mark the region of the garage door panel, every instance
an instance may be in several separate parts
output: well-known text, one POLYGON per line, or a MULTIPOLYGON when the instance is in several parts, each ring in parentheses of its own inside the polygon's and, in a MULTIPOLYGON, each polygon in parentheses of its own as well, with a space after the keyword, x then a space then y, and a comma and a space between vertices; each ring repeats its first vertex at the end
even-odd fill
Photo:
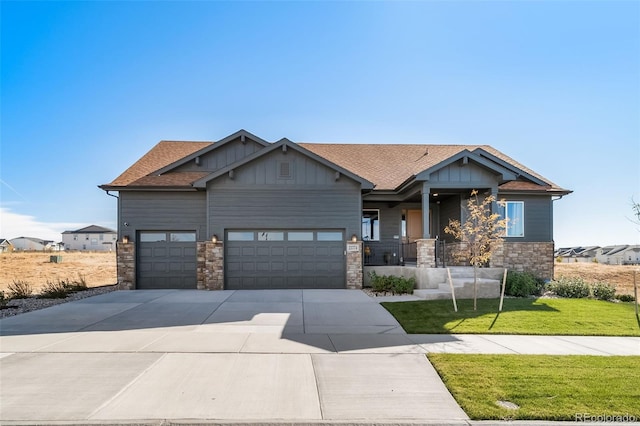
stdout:
POLYGON ((243 256, 254 256, 255 254, 255 248, 253 247, 243 247, 241 252, 243 256))
POLYGON ((195 232, 180 231, 181 235, 191 235, 192 239, 188 241, 172 241, 168 232, 158 232, 150 233, 142 231, 139 235, 137 247, 137 289, 195 289, 197 285, 197 271, 195 232), (151 234, 157 237, 151 239, 151 234))

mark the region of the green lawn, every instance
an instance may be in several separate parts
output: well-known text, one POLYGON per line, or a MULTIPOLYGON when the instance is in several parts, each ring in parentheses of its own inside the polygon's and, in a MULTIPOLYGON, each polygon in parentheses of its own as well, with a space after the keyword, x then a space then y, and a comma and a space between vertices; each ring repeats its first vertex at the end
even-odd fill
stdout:
POLYGON ((454 312, 451 300, 399 302, 387 302, 381 303, 400 323, 407 333, 416 334, 451 334, 518 334, 541 335, 595 335, 618 336, 640 336, 640 320, 636 317, 633 303, 617 303, 586 299, 551 299, 509 298, 504 301, 503 311, 498 314, 499 299, 478 299, 478 311, 473 311, 473 300, 458 300, 458 312, 454 312))
POLYGON ((428 357, 457 401, 471 419, 515 419, 568 420, 576 421, 585 420, 585 416, 633 416, 640 420, 640 379, 637 373, 640 369, 640 357, 502 355, 430 354, 428 357), (520 407, 514 410, 500 407, 495 403, 499 400, 511 402, 520 407))

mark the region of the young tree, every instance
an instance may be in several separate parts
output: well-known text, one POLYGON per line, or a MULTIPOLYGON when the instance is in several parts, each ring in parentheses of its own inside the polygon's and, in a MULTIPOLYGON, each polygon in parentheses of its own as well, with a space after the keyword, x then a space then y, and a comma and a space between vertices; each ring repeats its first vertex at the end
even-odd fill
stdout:
POLYGON ((640 203, 635 201, 633 197, 632 197, 631 201, 631 205, 634 217, 635 218, 631 221, 637 224, 640 225, 640 203))
MULTIPOLYGON (((455 258, 467 260, 474 268, 474 310, 477 310, 477 282, 478 268, 490 260, 496 248, 503 239, 507 223, 506 219, 502 219, 499 213, 492 213, 492 205, 496 201, 494 196, 490 195, 482 198, 478 196, 478 191, 474 189, 471 193, 471 197, 467 201, 466 211, 467 216, 463 223, 457 220, 450 220, 444 231, 464 243, 459 251, 455 254, 455 258)), ((505 205, 501 200, 498 205, 505 205)))

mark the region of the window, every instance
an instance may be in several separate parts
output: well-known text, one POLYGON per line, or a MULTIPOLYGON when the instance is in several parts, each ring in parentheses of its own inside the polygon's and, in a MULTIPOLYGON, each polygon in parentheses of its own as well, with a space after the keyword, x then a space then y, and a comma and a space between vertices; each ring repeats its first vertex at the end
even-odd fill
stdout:
POLYGON ((99 236, 99 240, 102 241, 104 240, 104 234, 100 234, 99 236))
POLYGON ((175 242, 195 242, 196 240, 196 236, 195 232, 172 232, 170 235, 170 241, 175 242))
POLYGON ((320 232, 317 232, 317 241, 341 241, 343 240, 343 236, 342 232, 334 231, 335 232, 330 231, 326 231, 322 232, 318 231, 320 232))
POLYGON ((141 232, 140 235, 140 241, 143 242, 162 242, 166 241, 166 233, 162 232, 163 233, 155 232, 141 232))
POLYGON ((254 232, 247 232, 236 231, 232 232, 228 232, 227 237, 228 241, 254 241, 255 237, 254 232))
POLYGON ((258 231, 258 240, 261 241, 283 241, 284 239, 284 233, 282 232, 266 231, 258 231))
POLYGON ((379 222, 380 214, 379 210, 363 210, 362 217, 362 237, 363 241, 380 241, 380 235, 379 222))
POLYGON ((506 201, 503 207, 500 207, 502 217, 507 219, 507 227, 505 237, 524 237, 524 202, 520 201, 506 201))
POLYGON ((98 243, 98 239, 96 238, 92 238, 91 241, 91 245, 97 245, 98 243))
POLYGON ((292 231, 288 232, 288 240, 291 241, 312 241, 314 240, 314 236, 313 232, 307 231, 303 231, 291 232, 292 231))

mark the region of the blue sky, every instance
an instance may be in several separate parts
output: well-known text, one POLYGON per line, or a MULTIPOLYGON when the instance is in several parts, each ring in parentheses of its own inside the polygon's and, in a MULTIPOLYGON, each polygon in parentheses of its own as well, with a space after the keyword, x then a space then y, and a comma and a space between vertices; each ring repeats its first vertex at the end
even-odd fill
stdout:
POLYGON ((640 244, 639 227, 632 224, 631 197, 640 200, 640 2, 633 1, 269 2, 1 2, 1 82, 0 237, 11 238, 23 235, 60 240, 59 232, 91 224, 116 227, 116 201, 96 187, 111 181, 160 140, 218 140, 241 128, 273 142, 283 137, 300 142, 490 144, 573 193, 555 203, 555 239, 557 245, 640 244))

